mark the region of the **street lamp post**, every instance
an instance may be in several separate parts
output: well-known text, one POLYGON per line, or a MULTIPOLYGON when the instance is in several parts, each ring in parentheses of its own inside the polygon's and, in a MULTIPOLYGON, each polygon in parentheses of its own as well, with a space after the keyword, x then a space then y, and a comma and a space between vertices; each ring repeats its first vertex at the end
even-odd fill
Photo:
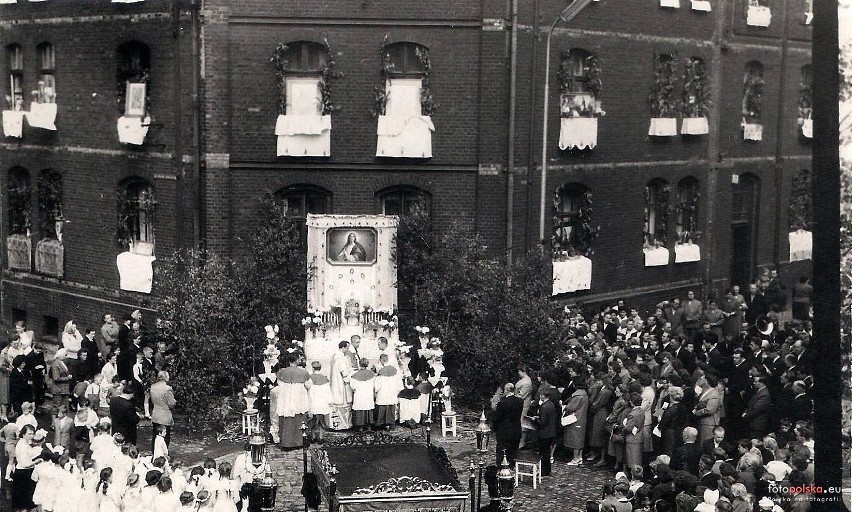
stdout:
POLYGON ((594 0, 575 0, 569 4, 553 22, 549 30, 546 45, 545 61, 544 65, 545 71, 542 122, 542 142, 540 204, 539 237, 540 242, 544 248, 545 232, 545 216, 547 197, 546 189, 547 173, 547 152, 549 97, 550 91, 550 61, 551 43, 554 30, 560 21, 569 22, 583 9, 594 0))
POLYGON ((488 451, 488 447, 491 431, 487 423, 485 411, 483 410, 477 427, 475 431, 476 435, 476 439, 478 456, 478 460, 476 464, 477 468, 477 477, 478 483, 476 497, 475 510, 478 512, 481 506, 481 498, 483 483, 483 473, 486 463, 488 451))
POLYGON ((506 450, 504 450, 501 468, 497 476, 499 493, 501 501, 501 510, 504 512, 512 512, 514 493, 514 474, 510 466, 506 456, 506 450))

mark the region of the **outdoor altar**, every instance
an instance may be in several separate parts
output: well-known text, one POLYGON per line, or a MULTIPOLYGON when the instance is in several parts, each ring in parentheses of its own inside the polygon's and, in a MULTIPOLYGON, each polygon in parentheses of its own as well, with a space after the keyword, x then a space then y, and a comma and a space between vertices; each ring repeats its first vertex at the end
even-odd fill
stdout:
POLYGON ((367 433, 335 439, 324 446, 311 448, 311 469, 317 480, 320 492, 330 512, 399 511, 405 510, 463 512, 469 495, 460 482, 456 472, 443 449, 429 443, 416 442, 409 437, 393 436, 386 433, 367 433), (369 467, 370 471, 363 471, 363 467, 369 467))
POLYGON ((397 216, 371 215, 312 215, 307 216, 308 239, 307 260, 309 276, 307 288, 308 315, 303 321, 305 328, 305 354, 308 362, 319 361, 323 364, 323 373, 327 374, 332 356, 338 349, 338 343, 357 335, 361 337, 359 355, 370 360, 371 364, 377 364, 379 355, 378 340, 382 336, 388 339, 389 350, 393 350, 399 343, 396 317, 397 299, 395 253, 395 237, 399 221, 397 216))

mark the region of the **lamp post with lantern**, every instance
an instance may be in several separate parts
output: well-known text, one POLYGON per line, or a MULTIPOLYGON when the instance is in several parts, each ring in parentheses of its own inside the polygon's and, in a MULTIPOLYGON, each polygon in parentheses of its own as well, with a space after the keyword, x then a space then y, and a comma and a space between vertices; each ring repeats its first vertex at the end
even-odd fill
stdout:
POLYGON ((483 410, 477 426, 475 430, 476 438, 478 460, 472 461, 471 468, 475 465, 477 470, 477 474, 476 497, 473 510, 478 512, 481 506, 481 498, 483 483, 483 474, 486 464, 488 453, 488 448, 491 432, 486 419, 485 411, 483 410))
POLYGON ((501 510, 504 512, 512 512, 514 493, 514 473, 509 464, 506 454, 506 450, 504 450, 501 468, 497 475, 498 481, 498 486, 501 503, 501 510))

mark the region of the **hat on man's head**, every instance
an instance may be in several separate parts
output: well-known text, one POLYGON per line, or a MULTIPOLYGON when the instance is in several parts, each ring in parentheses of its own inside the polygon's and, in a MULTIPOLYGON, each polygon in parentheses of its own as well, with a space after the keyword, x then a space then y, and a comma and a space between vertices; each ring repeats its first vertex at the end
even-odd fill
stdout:
POLYGON ((771 499, 767 497, 764 497, 759 500, 758 505, 762 510, 771 510, 774 508, 775 504, 771 499))

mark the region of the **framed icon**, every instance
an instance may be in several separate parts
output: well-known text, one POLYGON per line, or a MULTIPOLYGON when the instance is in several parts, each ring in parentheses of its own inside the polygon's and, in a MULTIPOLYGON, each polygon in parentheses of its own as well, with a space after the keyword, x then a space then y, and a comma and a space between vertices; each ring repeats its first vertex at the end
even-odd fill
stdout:
POLYGON ((125 116, 132 117, 144 117, 146 105, 146 83, 127 83, 125 111, 125 116))
POLYGON ((377 233, 373 228, 332 228, 327 231, 327 260, 331 263, 337 265, 371 265, 375 263, 377 251, 377 233))

